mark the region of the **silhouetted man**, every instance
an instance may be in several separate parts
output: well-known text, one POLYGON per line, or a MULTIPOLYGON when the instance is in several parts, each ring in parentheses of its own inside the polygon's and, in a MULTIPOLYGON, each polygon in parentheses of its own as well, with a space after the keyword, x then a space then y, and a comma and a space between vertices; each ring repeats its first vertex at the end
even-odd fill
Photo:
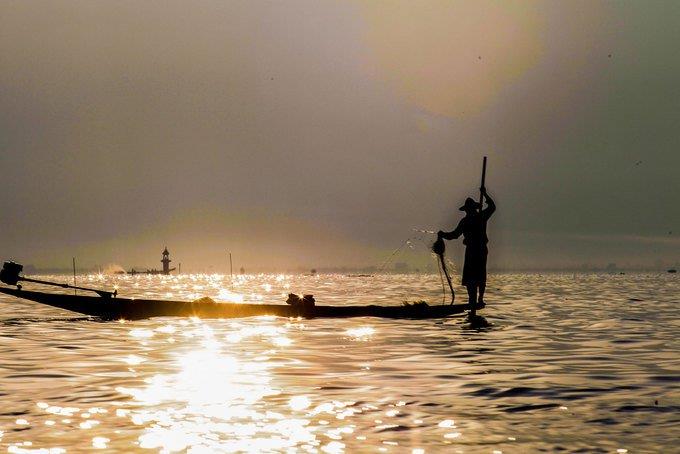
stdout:
POLYGON ((482 193, 488 207, 482 210, 479 203, 468 197, 460 210, 466 213, 465 217, 461 220, 455 230, 448 232, 438 231, 438 238, 442 238, 447 240, 456 239, 463 235, 466 248, 462 279, 462 285, 466 287, 468 292, 470 305, 474 307, 477 301, 483 303, 486 280, 486 266, 488 251, 487 247, 488 239, 486 232, 486 226, 487 222, 496 209, 495 203, 484 189, 482 193), (480 294, 477 299, 477 290, 480 294))

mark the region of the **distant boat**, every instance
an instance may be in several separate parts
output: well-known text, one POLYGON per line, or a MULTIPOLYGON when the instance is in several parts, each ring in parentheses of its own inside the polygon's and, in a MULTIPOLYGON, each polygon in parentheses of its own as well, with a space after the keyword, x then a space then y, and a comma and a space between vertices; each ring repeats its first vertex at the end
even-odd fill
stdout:
POLYGON ((148 269, 144 271, 138 271, 134 269, 134 268, 127 272, 127 274, 132 275, 140 274, 153 275, 168 275, 170 272, 175 270, 176 268, 172 267, 174 268, 170 268, 167 272, 163 270, 152 269, 148 269))
POLYGON ((161 274, 164 275, 168 275, 177 268, 170 268, 169 265, 172 260, 169 257, 169 252, 166 246, 162 252, 162 257, 161 262, 163 265, 163 270, 152 269, 148 269, 145 271, 138 271, 133 268, 126 274, 134 275, 138 274, 157 275, 161 274))
POLYGON ((673 268, 671 269, 670 269, 666 272, 671 273, 677 273, 677 270, 673 268))
MULTIPOLYGON (((108 320, 117 320, 122 319, 131 320, 165 316, 212 318, 236 318, 269 315, 287 317, 325 318, 376 317, 398 319, 417 319, 440 318, 462 313, 469 309, 469 304, 441 305, 432 306, 419 304, 414 305, 386 306, 369 305, 363 306, 315 306, 305 309, 286 304, 250 304, 191 301, 151 300, 49 293, 1 287, 0 292, 20 298, 71 311, 108 320)), ((482 309, 484 305, 478 305, 476 309, 482 309)))

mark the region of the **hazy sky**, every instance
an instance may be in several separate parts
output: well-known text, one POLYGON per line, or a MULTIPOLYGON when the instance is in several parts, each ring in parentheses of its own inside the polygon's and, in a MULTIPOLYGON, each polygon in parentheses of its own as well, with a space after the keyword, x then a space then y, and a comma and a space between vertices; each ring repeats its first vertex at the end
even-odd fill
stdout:
MULTIPOLYGON (((492 264, 508 267, 539 267, 610 263, 629 264, 677 263, 680 251, 680 1, 560 1, 518 2, 378 0, 354 1, 0 1, 0 256, 42 266, 67 266, 73 254, 84 264, 158 265, 164 244, 186 268, 223 267, 228 249, 245 268, 378 264, 417 228, 453 228, 464 197, 477 194, 482 155, 489 155, 488 188, 500 207, 490 226, 492 264)), ((454 248, 454 261, 460 261, 460 248, 454 248)), ((421 242, 411 254, 426 251, 421 242)))

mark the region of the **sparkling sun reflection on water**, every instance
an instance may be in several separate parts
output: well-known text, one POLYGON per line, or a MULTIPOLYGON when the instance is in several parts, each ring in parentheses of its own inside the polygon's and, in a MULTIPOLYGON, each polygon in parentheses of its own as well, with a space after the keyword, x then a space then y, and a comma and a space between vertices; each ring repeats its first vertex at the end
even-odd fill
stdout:
MULTIPOLYGON (((495 276, 490 293, 496 300, 485 314, 495 326, 484 331, 467 331, 460 320, 397 321, 373 319, 309 320, 263 317, 230 320, 160 319, 103 323, 0 296, 0 433, 0 450, 15 453, 50 453, 103 451, 206 452, 427 452, 502 453, 543 451, 656 452, 670 445, 677 422, 678 390, 677 320, 672 295, 678 295, 678 283, 665 276, 542 276, 538 287, 532 275, 495 276), (655 310, 652 315, 640 300, 653 300, 655 310), (599 300, 594 301, 592 289, 597 287, 599 300)), ((367 304, 438 298, 438 276, 379 276, 369 279, 340 276, 239 276, 232 281, 221 275, 111 277, 95 275, 81 280, 119 285, 123 294, 157 299, 169 293, 179 300, 207 296, 222 301, 282 303, 288 290, 303 293, 313 288, 317 301, 324 304, 367 304)))
MULTIPOLYGON (((265 452, 299 446, 311 449, 319 445, 309 420, 302 418, 291 418, 287 415, 268 410, 265 398, 280 394, 280 390, 272 386, 270 369, 277 366, 275 361, 268 361, 267 355, 275 354, 274 348, 289 345, 284 329, 273 325, 273 317, 259 317, 259 326, 238 328, 238 323, 231 324, 236 329, 222 339, 217 338, 211 328, 197 320, 184 333, 200 341, 200 348, 179 354, 174 358, 177 373, 157 374, 145 380, 145 386, 138 388, 118 387, 117 392, 131 396, 136 407, 126 414, 134 424, 146 427, 144 434, 139 437, 139 445, 143 448, 155 448, 168 451, 214 452, 218 451, 265 452), (227 346, 232 349, 241 339, 259 336, 265 349, 259 357, 237 357, 225 351, 227 346), (173 404, 167 409, 166 404, 173 404)), ((297 397, 293 397, 291 408, 299 411, 305 408, 297 397)), ((146 338, 136 333, 136 338, 146 338)))

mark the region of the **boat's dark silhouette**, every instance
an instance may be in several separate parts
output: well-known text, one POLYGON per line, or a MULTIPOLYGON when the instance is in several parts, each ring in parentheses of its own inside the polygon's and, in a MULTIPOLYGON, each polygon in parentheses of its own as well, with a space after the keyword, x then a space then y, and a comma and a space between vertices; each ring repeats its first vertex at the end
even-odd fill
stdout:
MULTIPOLYGON (((309 300, 300 304, 257 304, 216 302, 208 298, 192 301, 134 299, 117 297, 109 298, 40 292, 14 288, 0 287, 0 293, 83 314, 98 317, 105 320, 133 320, 164 316, 211 318, 233 318, 269 315, 287 317, 325 318, 372 317, 399 319, 417 319, 442 318, 465 312, 469 308, 467 304, 449 305, 423 305, 379 306, 375 305, 355 306, 337 306, 315 305, 309 300)), ((477 305, 478 310, 483 306, 477 305)))

